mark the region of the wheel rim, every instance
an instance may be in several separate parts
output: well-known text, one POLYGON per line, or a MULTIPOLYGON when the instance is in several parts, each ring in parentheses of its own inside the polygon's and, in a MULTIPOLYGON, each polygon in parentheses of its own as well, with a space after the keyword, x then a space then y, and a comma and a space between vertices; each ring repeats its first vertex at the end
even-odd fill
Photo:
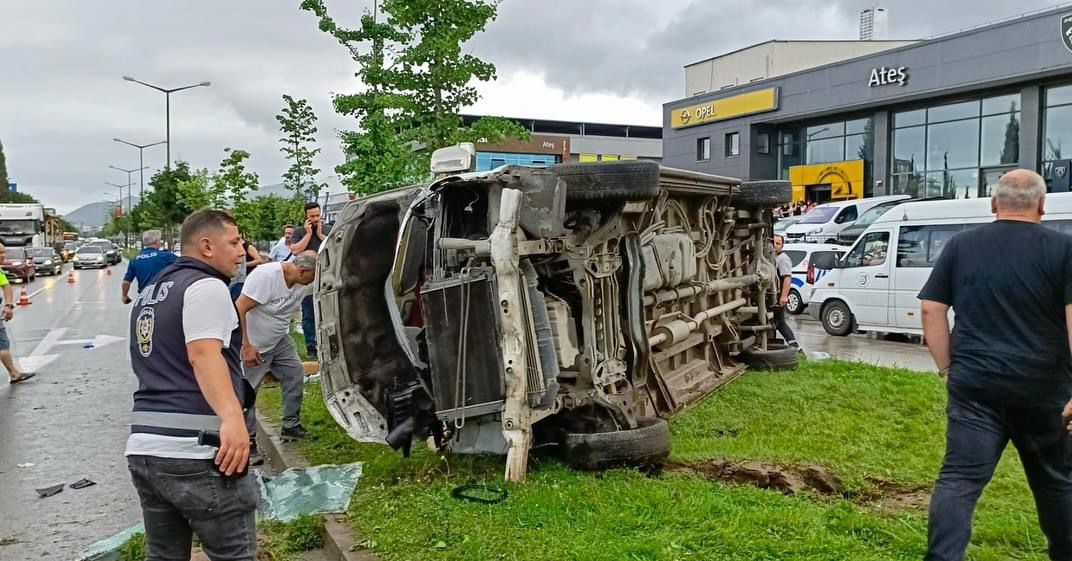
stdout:
POLYGON ((827 322, 831 327, 836 329, 843 327, 846 318, 844 311, 837 307, 833 307, 827 314, 827 322))
POLYGON ((799 295, 795 292, 791 292, 788 297, 788 301, 787 304, 790 310, 795 311, 799 309, 801 303, 799 295))

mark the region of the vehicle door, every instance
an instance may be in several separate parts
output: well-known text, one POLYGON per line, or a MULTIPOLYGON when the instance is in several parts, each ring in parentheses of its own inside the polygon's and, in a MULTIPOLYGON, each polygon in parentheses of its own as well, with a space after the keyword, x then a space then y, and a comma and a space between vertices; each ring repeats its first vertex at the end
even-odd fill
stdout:
POLYGON ((862 236, 845 257, 839 272, 841 291, 855 317, 857 323, 861 325, 887 325, 889 320, 889 298, 891 269, 893 260, 890 255, 890 248, 892 229, 870 230, 862 236))
POLYGON ((858 206, 854 204, 843 207, 835 218, 832 224, 828 225, 829 229, 823 239, 817 241, 821 243, 827 243, 828 239, 832 243, 836 243, 838 233, 849 226, 858 219, 859 215, 858 206))
POLYGON ((897 327, 912 330, 922 330, 918 294, 927 280, 934 265, 947 243, 958 233, 964 230, 964 224, 934 224, 924 225, 901 226, 897 232, 897 250, 890 295, 890 305, 892 312, 891 323, 897 327))
POLYGON ((791 287, 798 289, 803 285, 807 269, 807 252, 802 250, 788 249, 783 251, 790 259, 792 265, 791 280, 791 287))

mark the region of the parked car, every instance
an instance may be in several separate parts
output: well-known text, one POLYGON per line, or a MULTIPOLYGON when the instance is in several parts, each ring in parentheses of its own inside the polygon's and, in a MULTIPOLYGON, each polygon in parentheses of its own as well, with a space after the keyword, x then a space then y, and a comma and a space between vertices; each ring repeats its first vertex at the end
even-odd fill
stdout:
POLYGON ((789 227, 785 233, 787 243, 801 242, 814 243, 837 243, 838 233, 854 222, 866 211, 877 205, 892 201, 903 200, 911 198, 907 195, 894 195, 859 199, 854 199, 834 202, 818 205, 802 217, 798 223, 789 227))
POLYGON ((7 247, 2 267, 3 271, 9 279, 20 279, 25 283, 33 281, 36 277, 36 270, 33 258, 27 254, 27 250, 22 247, 7 247))
POLYGON ((853 244, 860 235, 873 223, 888 211, 900 205, 910 202, 928 201, 937 200, 947 200, 943 197, 930 197, 932 198, 904 199, 885 202, 875 206, 861 214, 857 220, 849 225, 838 233, 837 243, 848 246, 853 244))
POLYGON ((787 229, 801 220, 802 216, 791 216, 778 219, 775 221, 773 229, 774 234, 779 235, 784 235, 787 229))
POLYGON ((100 249, 102 254, 104 254, 108 265, 121 263, 122 258, 120 249, 117 245, 107 240, 98 239, 89 241, 82 247, 96 247, 100 249))
POLYGON ((107 267, 109 263, 103 249, 97 245, 91 245, 87 244, 77 250, 73 259, 74 269, 95 268, 103 268, 107 267))
POLYGON ((78 246, 77 242, 73 241, 67 241, 63 243, 63 247, 60 253, 62 258, 65 263, 71 261, 78 246))
MULTIPOLYGON (((813 257, 812 262, 833 269, 815 285, 808 307, 809 314, 820 321, 828 334, 844 337, 856 330, 913 335, 922 335, 919 301, 917 297, 946 243, 956 234, 994 220, 989 198, 965 200, 950 200, 906 203, 878 218, 839 260, 813 257)), ((1072 193, 1047 194, 1043 224, 1072 235, 1072 193)))
POLYGON ((801 314, 807 306, 817 277, 821 278, 828 271, 823 269, 817 269, 812 265, 813 257, 820 255, 833 255, 839 258, 847 248, 839 245, 829 244, 795 243, 784 245, 783 252, 791 258, 792 266, 791 288, 785 310, 792 314, 801 314))
POLYGON ((440 149, 431 158, 436 181, 354 200, 343 209, 320 252, 316 285, 319 360, 327 409, 350 436, 360 441, 385 443, 405 453, 431 436, 441 451, 506 454, 506 479, 523 479, 530 446, 547 447, 578 468, 657 464, 669 454, 670 436, 665 418, 700 400, 749 368, 795 368, 797 351, 772 342, 774 264, 770 230, 773 208, 791 201, 790 184, 777 181, 749 183, 637 161, 562 164, 539 168, 510 165, 486 172, 463 172, 473 158, 470 146, 440 149), (397 241, 385 252, 384 240, 397 241))
POLYGON ((35 267, 38 273, 42 275, 56 275, 62 273, 63 260, 54 248, 29 248, 27 251, 34 261, 35 267))

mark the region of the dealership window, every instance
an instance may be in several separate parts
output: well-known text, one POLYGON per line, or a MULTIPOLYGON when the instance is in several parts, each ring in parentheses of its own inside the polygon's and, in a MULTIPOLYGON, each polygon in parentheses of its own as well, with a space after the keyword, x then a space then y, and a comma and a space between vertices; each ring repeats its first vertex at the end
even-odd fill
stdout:
POLYGON ((699 161, 706 161, 711 159, 711 141, 710 137, 697 138, 697 152, 696 159, 699 161))
POLYGON ((735 157, 740 155, 740 134, 737 132, 734 132, 725 134, 725 157, 735 157))
POLYGON ((1052 161, 1072 158, 1072 84, 1047 88, 1045 92, 1045 106, 1043 122, 1043 144, 1042 148, 1043 174, 1049 184, 1052 177, 1052 161))
POLYGON ((758 154, 770 154, 770 133, 758 133, 756 139, 756 149, 758 154))
POLYGON ((804 164, 817 164, 850 160, 865 160, 865 175, 869 173, 870 164, 873 160, 873 137, 872 120, 868 118, 860 119, 835 121, 782 131, 779 138, 780 179, 789 179, 789 167, 804 164))
POLYGON ((893 119, 892 158, 890 180, 891 193, 918 197, 972 198, 989 195, 984 179, 992 174, 983 170, 1016 166, 1019 160, 1021 102, 1019 93, 938 105, 895 113, 893 119))

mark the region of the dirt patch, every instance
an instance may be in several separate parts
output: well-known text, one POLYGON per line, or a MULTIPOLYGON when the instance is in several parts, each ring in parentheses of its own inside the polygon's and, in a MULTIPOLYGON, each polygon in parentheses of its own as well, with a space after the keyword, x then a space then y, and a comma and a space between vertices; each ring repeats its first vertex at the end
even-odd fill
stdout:
POLYGON ((841 481, 824 467, 815 465, 786 466, 750 461, 733 461, 713 460, 705 462, 689 464, 673 463, 664 465, 664 471, 700 476, 709 479, 751 485, 759 488, 775 490, 787 495, 795 495, 805 491, 811 491, 826 495, 841 495, 843 489, 841 481))
POLYGON ((774 490, 790 496, 806 492, 849 500, 864 506, 886 510, 926 510, 930 500, 930 488, 922 486, 904 485, 873 478, 869 479, 870 486, 865 491, 847 491, 838 477, 825 467, 817 465, 782 465, 753 461, 710 460, 692 463, 666 463, 659 473, 677 473, 711 480, 758 487, 764 489, 774 490))

